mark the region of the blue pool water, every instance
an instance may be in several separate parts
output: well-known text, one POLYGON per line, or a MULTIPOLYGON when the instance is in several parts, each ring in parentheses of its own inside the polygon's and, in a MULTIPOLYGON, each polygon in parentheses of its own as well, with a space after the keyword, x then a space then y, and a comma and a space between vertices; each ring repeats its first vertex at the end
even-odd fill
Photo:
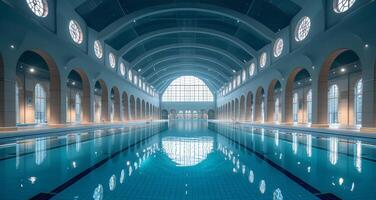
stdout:
POLYGON ((189 121, 178 121, 168 123, 158 123, 120 128, 93 130, 70 133, 63 133, 46 137, 0 140, 0 162, 1 178, 0 199, 120 199, 300 199, 376 199, 375 183, 376 179, 376 153, 374 143, 371 139, 357 140, 331 135, 327 135, 287 132, 280 130, 267 130, 244 125, 222 124, 195 120, 189 121))

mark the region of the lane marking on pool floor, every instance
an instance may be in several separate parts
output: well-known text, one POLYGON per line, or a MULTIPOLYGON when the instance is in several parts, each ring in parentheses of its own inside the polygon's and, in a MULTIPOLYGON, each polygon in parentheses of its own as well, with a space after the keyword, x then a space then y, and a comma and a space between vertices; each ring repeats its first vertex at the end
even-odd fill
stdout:
POLYGON ((276 169, 301 186, 314 195, 320 199, 325 200, 343 200, 334 194, 328 193, 323 193, 319 190, 313 186, 298 177, 290 172, 286 169, 280 166, 262 154, 246 146, 231 138, 221 134, 223 136, 229 140, 241 146, 258 157, 266 162, 274 168, 276 169))
POLYGON ((100 167, 105 164, 105 163, 121 153, 124 152, 133 147, 156 135, 157 134, 154 134, 137 142, 118 151, 103 159, 92 166, 86 169, 80 173, 57 187, 51 191, 47 193, 41 192, 29 199, 32 200, 48 200, 50 199, 64 190, 80 180, 96 169, 100 167))

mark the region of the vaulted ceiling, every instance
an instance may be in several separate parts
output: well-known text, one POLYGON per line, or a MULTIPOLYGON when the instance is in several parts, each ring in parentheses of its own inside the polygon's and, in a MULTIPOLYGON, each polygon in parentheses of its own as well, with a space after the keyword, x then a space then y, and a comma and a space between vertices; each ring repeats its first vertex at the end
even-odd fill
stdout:
POLYGON ((135 70, 159 91, 163 91, 172 80, 182 75, 194 75, 204 80, 213 91, 217 91, 222 85, 230 80, 234 73, 242 68, 244 64, 252 59, 261 48, 273 41, 276 33, 289 25, 291 20, 301 9, 301 0, 86 0, 75 9, 83 18, 90 27, 99 33, 99 38, 116 50, 123 59, 130 63, 129 67, 135 70))

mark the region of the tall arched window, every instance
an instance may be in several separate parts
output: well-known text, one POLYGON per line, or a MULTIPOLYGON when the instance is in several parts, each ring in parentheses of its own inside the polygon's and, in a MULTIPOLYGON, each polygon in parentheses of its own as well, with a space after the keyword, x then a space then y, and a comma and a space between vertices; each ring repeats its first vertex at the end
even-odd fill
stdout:
POLYGON ((294 93, 293 98, 293 119, 294 123, 297 123, 298 121, 298 115, 299 103, 298 94, 296 93, 294 93))
POLYGON ((196 77, 192 76, 182 76, 171 82, 171 83, 163 94, 162 97, 162 101, 169 102, 210 102, 214 101, 213 95, 212 93, 204 82, 200 79, 196 77))
POLYGON ((262 96, 261 107, 261 121, 264 122, 265 120, 265 106, 264 99, 262 96))
POLYGON ((276 98, 275 103, 274 107, 275 105, 274 112, 274 120, 277 124, 279 121, 279 111, 280 113, 279 108, 280 104, 279 102, 279 98, 276 98))
POLYGON ((355 96, 354 97, 355 103, 354 101, 355 119, 355 123, 357 126, 361 126, 362 118, 362 102, 363 90, 363 86, 362 79, 360 79, 356 84, 354 90, 355 90, 354 93, 355 96))
POLYGON ((15 94, 16 92, 15 96, 16 112, 16 123, 20 123, 20 116, 19 101, 19 87, 17 82, 16 81, 15 88, 15 94))
POLYGON ((34 95, 35 111, 35 117, 34 119, 35 123, 45 123, 47 122, 46 117, 46 108, 47 100, 46 93, 44 89, 41 85, 42 84, 37 83, 35 87, 34 95))
POLYGON ((333 124, 338 124, 338 103, 339 101, 338 86, 334 84, 335 85, 330 86, 330 88, 328 94, 328 123, 332 125, 333 124))
POLYGON ((75 99, 75 120, 77 123, 81 122, 81 98, 79 94, 77 93, 76 92, 75 99))
POLYGON ((310 89, 307 94, 306 98, 307 104, 307 123, 311 124, 312 122, 312 90, 310 89))

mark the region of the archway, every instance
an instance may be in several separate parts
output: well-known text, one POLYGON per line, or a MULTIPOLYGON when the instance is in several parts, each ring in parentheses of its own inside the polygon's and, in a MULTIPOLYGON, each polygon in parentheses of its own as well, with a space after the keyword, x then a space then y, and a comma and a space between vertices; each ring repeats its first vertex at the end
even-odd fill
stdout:
POLYGON ((117 87, 113 87, 111 90, 111 111, 110 120, 111 122, 116 121, 120 121, 120 95, 119 91, 117 87))
POLYGON ((145 117, 146 115, 145 101, 143 100, 142 100, 141 107, 141 119, 143 120, 147 118, 145 117))
POLYGON ((128 95, 126 92, 123 92, 122 97, 123 114, 123 120, 125 121, 129 121, 129 114, 128 95))
POLYGON ((239 106, 239 100, 237 97, 235 100, 235 107, 234 114, 235 112, 235 117, 234 117, 236 121, 238 121, 240 116, 240 114, 239 109, 240 111, 239 106))
POLYGON ((130 118, 131 120, 135 120, 136 118, 136 103, 135 98, 132 94, 130 97, 130 112, 131 110, 130 114, 130 118))
POLYGON ((270 124, 272 122, 276 123, 280 123, 281 117, 281 108, 280 104, 281 100, 281 94, 282 90, 280 81, 276 80, 272 80, 268 88, 268 98, 267 96, 268 102, 267 111, 268 115, 267 116, 267 120, 270 124))
POLYGON ((247 95, 247 99, 246 114, 246 120, 249 121, 253 121, 253 94, 250 90, 247 95))
POLYGON ((66 116, 66 121, 71 123, 90 122, 90 84, 87 76, 83 70, 79 69, 73 69, 69 74, 67 80, 66 108, 67 113, 66 116))
POLYGON ((94 121, 97 122, 104 122, 109 120, 108 111, 108 92, 107 87, 104 81, 103 80, 100 80, 96 81, 94 89, 94 121))
POLYGON ((343 127, 360 127, 362 122, 362 109, 358 109, 362 107, 362 88, 363 84, 361 80, 362 74, 362 69, 359 57, 354 51, 346 49, 339 49, 332 53, 325 61, 321 69, 318 84, 318 90, 323 92, 318 92, 318 123, 336 127, 340 126, 343 127))
POLYGON ((138 97, 136 100, 136 119, 139 120, 141 119, 141 101, 138 97))
POLYGON ((285 123, 304 124, 310 124, 312 121, 312 91, 311 87, 312 83, 312 79, 310 73, 306 69, 298 67, 291 72, 287 81, 285 92, 285 123))
POLYGON ((208 119, 215 119, 215 111, 213 109, 209 109, 208 112, 208 119))
POLYGON ((243 94, 240 99, 240 109, 239 107, 240 111, 240 120, 243 121, 245 120, 245 111, 246 113, 245 108, 245 97, 243 94))
POLYGON ((149 121, 150 115, 150 111, 149 102, 146 102, 145 118, 146 119, 148 119, 149 121))
POLYGON ((168 118, 168 111, 164 109, 165 110, 162 110, 161 116, 162 114, 162 119, 167 120, 168 118))
POLYGON ((261 87, 260 86, 257 90, 256 94, 255 109, 255 118, 257 122, 264 122, 265 120, 265 104, 264 89, 261 87))
POLYGON ((18 103, 17 108, 19 113, 15 115, 19 117, 19 123, 24 124, 37 123, 42 123, 57 124, 61 122, 60 88, 60 78, 58 69, 53 59, 46 53, 40 50, 28 50, 21 55, 18 61, 16 69, 16 78, 18 81, 17 85, 18 103), (34 98, 37 96, 35 92, 42 92, 37 95, 45 95, 45 102, 40 99, 34 98), (37 88, 37 84, 39 84, 37 88))

